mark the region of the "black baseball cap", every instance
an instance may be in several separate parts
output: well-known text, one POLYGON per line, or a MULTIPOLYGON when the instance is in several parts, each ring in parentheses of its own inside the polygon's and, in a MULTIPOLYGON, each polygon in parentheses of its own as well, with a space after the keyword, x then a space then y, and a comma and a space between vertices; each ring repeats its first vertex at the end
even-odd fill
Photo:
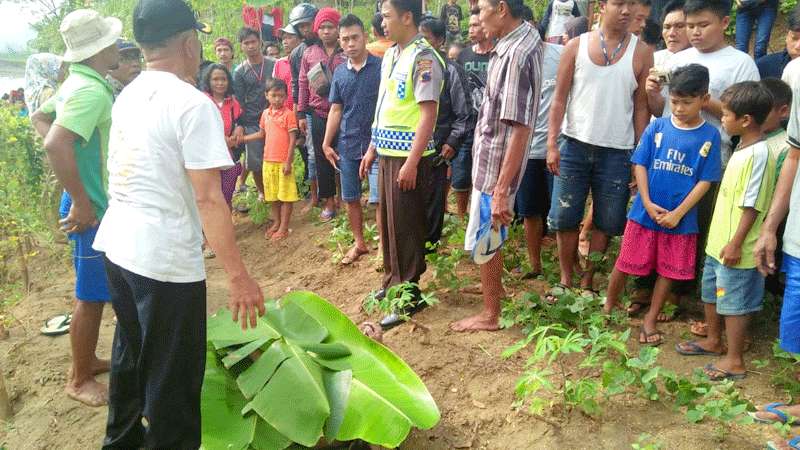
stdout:
POLYGON ((197 20, 197 15, 184 0, 139 0, 133 12, 133 28, 136 41, 142 44, 156 43, 161 42, 179 33, 189 30, 194 29, 207 34, 211 33, 211 27, 197 20))

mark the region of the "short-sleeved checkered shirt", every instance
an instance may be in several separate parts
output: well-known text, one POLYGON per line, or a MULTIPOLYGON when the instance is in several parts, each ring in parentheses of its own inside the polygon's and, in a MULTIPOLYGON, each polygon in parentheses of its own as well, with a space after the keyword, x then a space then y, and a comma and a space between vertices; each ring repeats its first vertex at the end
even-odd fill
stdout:
MULTIPOLYGON (((497 181, 510 138, 513 124, 517 123, 533 129, 538 112, 540 95, 543 48, 542 42, 536 29, 524 21, 520 26, 498 41, 491 55, 488 70, 487 83, 476 126, 473 153, 474 166, 472 175, 474 188, 485 193, 492 193, 497 181)), ((515 194, 522 176, 521 166, 515 180, 511 185, 510 196, 515 194)), ((530 142, 523 147, 526 153, 530 142)), ((527 157, 522 157, 523 164, 527 161, 527 157)))

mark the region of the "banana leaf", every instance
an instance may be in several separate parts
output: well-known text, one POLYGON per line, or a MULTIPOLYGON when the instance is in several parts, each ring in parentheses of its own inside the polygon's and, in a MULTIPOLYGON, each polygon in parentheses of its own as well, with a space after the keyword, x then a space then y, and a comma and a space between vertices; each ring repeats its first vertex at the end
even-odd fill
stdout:
POLYGON ((344 344, 350 349, 352 355, 340 359, 349 363, 353 374, 350 395, 344 419, 336 438, 343 441, 357 439, 392 448, 397 447, 407 436, 412 426, 422 429, 429 429, 436 425, 440 418, 438 407, 422 381, 405 362, 381 344, 365 336, 351 320, 334 306, 312 292, 291 292, 280 300, 285 305, 295 304, 319 321, 324 323, 330 334, 329 342, 344 344))
POLYGON ((312 447, 321 439, 344 441, 358 439, 388 447, 397 447, 407 436, 412 426, 427 429, 439 422, 439 411, 433 399, 420 379, 403 361, 386 348, 363 335, 345 315, 325 300, 309 292, 287 294, 280 302, 267 302, 267 315, 259 319, 257 328, 243 332, 225 308, 208 320, 209 353, 203 391, 203 447, 209 450, 230 449, 281 450, 294 443, 312 447))

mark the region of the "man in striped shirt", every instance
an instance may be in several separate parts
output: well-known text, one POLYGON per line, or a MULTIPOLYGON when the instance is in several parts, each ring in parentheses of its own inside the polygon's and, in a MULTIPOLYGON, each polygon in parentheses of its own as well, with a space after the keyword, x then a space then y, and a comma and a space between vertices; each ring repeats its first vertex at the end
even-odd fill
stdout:
MULTIPOLYGON (((468 252, 474 249, 481 220, 480 207, 482 197, 491 196, 491 219, 493 227, 508 226, 513 218, 513 204, 527 161, 527 152, 539 106, 543 46, 539 35, 535 28, 523 20, 524 4, 522 0, 479 0, 480 21, 489 38, 498 40, 490 59, 486 88, 475 132, 472 204, 465 245, 468 252)), ((451 324, 451 329, 456 331, 497 330, 500 310, 500 301, 505 295, 502 284, 503 258, 498 250, 489 261, 480 267, 484 307, 480 314, 451 324)))

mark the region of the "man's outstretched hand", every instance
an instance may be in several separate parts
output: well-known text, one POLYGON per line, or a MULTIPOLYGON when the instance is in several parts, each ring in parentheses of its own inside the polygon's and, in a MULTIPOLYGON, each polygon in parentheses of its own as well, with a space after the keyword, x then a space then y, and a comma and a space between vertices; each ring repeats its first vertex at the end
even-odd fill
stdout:
POLYGON ((233 321, 238 322, 240 318, 243 331, 248 328, 248 323, 251 328, 257 327, 257 319, 265 314, 264 298, 260 286, 247 274, 230 279, 230 295, 229 306, 232 312, 233 321))

